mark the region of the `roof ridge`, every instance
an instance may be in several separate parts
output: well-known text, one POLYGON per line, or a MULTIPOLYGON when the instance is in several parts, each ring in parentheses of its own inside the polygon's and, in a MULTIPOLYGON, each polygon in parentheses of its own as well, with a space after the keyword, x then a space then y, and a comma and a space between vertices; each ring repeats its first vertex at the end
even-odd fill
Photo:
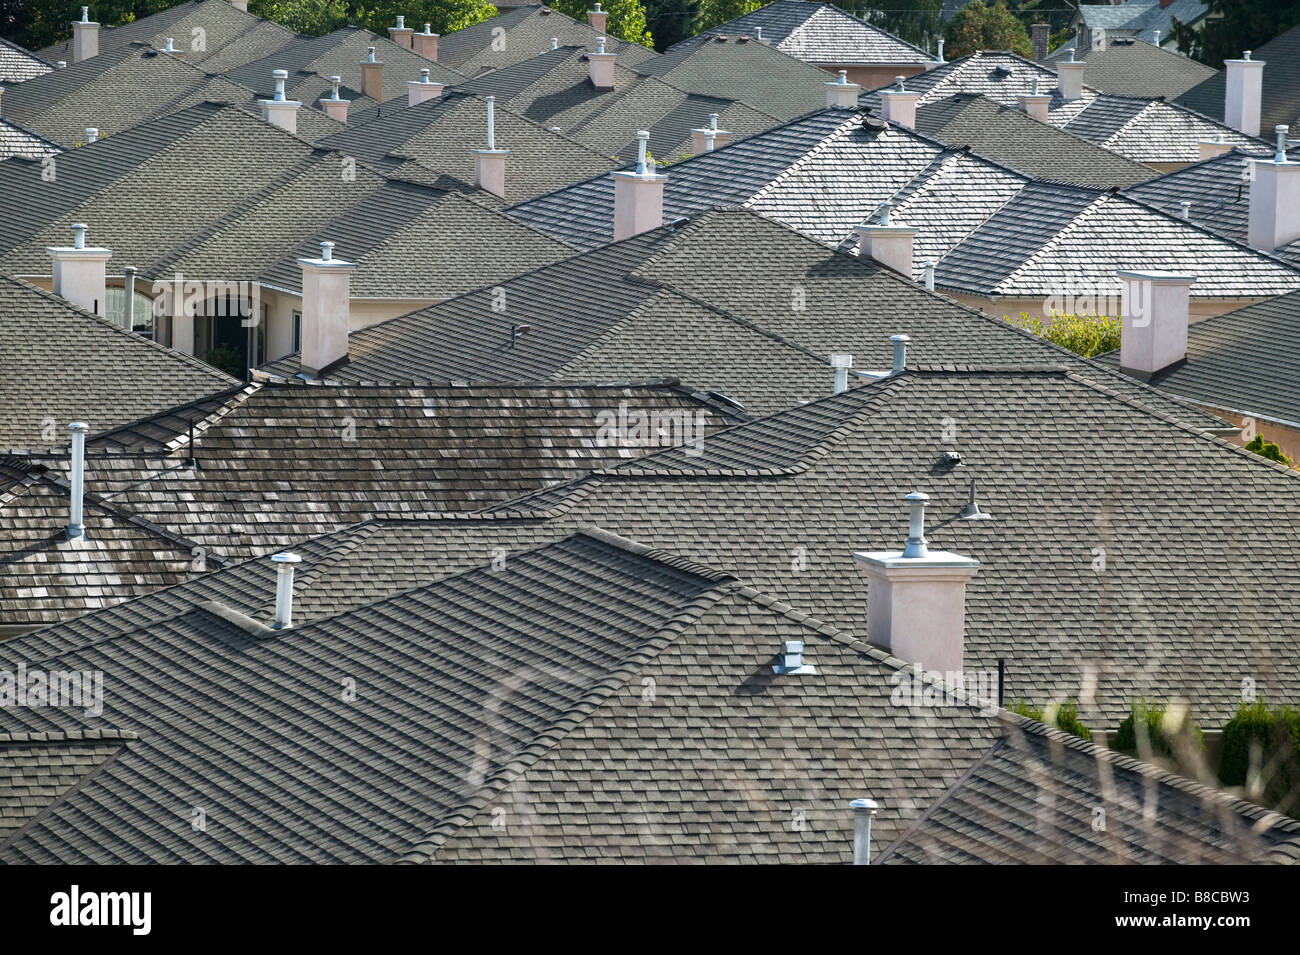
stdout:
MULTIPOLYGON (((850 127, 865 128, 864 120, 868 119, 866 108, 858 107, 853 109, 845 120, 819 139, 810 149, 806 150, 743 202, 742 207, 747 208, 765 198, 767 194, 826 150, 830 148, 832 141, 838 141, 850 131, 850 127)), ((801 119, 826 113, 829 109, 821 109, 804 115, 801 119)), ((762 136, 772 130, 765 130, 754 136, 762 136)), ((886 124, 884 129, 890 128, 886 124)), ((745 137, 751 139, 756 137, 745 137)))
POLYGON ((1058 230, 1033 252, 1022 260, 1018 266, 1000 278, 991 290, 995 297, 1001 287, 1017 278, 1039 263, 1040 259, 1064 242, 1065 238, 1080 228, 1085 221, 1095 215, 1103 202, 1112 196, 1108 193, 1094 194, 1091 201, 1072 217, 1064 227, 1058 230))

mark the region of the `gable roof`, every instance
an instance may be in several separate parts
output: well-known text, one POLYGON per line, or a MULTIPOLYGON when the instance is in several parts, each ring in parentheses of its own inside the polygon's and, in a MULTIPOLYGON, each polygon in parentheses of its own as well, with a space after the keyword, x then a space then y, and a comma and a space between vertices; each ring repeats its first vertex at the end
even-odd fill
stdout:
MULTIPOLYGON (((439 41, 438 60, 468 77, 530 59, 550 49, 553 37, 562 46, 580 46, 594 50, 599 33, 584 22, 577 21, 556 10, 537 4, 527 4, 502 10, 495 16, 444 35, 439 41)), ((617 55, 624 66, 656 58, 655 52, 638 44, 627 43, 615 37, 606 36, 606 51, 617 55)))
POLYGON ((1158 175, 1155 170, 1027 115, 1022 110, 1000 104, 981 94, 957 94, 917 110, 916 130, 952 146, 965 146, 984 156, 1036 177, 1098 188, 1122 187, 1145 181, 1158 175))
POLYGON ((831 66, 871 66, 931 64, 935 59, 927 52, 834 5, 796 0, 776 0, 712 28, 711 32, 731 36, 744 35, 757 38, 756 29, 761 31, 761 39, 778 49, 807 63, 831 66))
POLYGON ((104 429, 230 388, 235 381, 209 365, 159 345, 78 308, 55 295, 0 274, 0 450, 23 449, 63 445, 68 439, 67 425, 74 420, 87 421, 94 429, 104 429))
POLYGON ((1266 862, 1295 862, 1300 856, 1300 822, 1252 804, 1024 718, 1006 716, 1007 732, 956 785, 930 806, 908 830, 873 861, 878 864, 1240 864, 1266 862))
MULTIPOLYGON (((1267 41, 1252 53, 1252 58, 1266 63, 1262 77, 1261 100, 1261 131, 1271 130, 1277 125, 1290 125, 1293 130, 1300 126, 1300 24, 1267 41)), ((1224 118, 1226 87, 1226 70, 1221 70, 1185 92, 1177 99, 1178 103, 1216 120, 1224 118)))
POLYGON ((0 118, 0 161, 14 157, 33 159, 55 155, 63 151, 63 147, 37 133, 4 118, 0 118))
POLYGON ((53 63, 47 62, 38 55, 4 38, 0 38, 0 85, 16 84, 51 71, 55 68, 53 63))
MULTIPOLYGON (((1211 68, 1186 56, 1155 46, 1151 43, 1131 37, 1108 37, 1104 49, 1091 49, 1088 44, 1075 51, 1075 59, 1086 64, 1083 74, 1084 83, 1098 91, 1122 96, 1175 98, 1215 74, 1211 68)), ((1069 59, 1067 48, 1074 44, 1067 44, 1047 57, 1045 63, 1049 67, 1069 59)), ((1214 115, 1201 110, 1207 116, 1214 115)))
POLYGON ((1148 43, 1156 43, 1157 35, 1161 43, 1168 42, 1172 37, 1172 21, 1176 19, 1185 26, 1194 26, 1205 18, 1209 12, 1209 7, 1205 0, 1131 0, 1119 5, 1079 4, 1078 13, 1085 27, 1106 29, 1108 35, 1114 32, 1134 36, 1148 43))

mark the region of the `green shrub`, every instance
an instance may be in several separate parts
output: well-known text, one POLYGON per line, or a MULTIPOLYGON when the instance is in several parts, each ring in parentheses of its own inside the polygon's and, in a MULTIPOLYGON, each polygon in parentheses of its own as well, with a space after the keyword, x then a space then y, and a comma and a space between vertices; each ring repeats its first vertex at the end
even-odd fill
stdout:
POLYGON ((1262 699, 1252 703, 1242 703, 1234 717, 1223 727, 1219 771, 1219 777, 1225 786, 1246 786, 1247 797, 1295 816, 1300 808, 1300 711, 1285 705, 1270 709, 1262 699))
POLYGON ((245 369, 243 360, 237 350, 225 345, 220 345, 207 351, 205 358, 206 362, 233 377, 242 379, 245 375, 245 369))
POLYGON ((1078 720, 1077 704, 1072 701, 1067 701, 1061 704, 1049 704, 1045 709, 1037 707, 1021 700, 1009 708, 1011 712, 1039 721, 1086 741, 1092 741, 1092 732, 1078 720))
POLYGON ((1121 321, 1103 316, 1085 315, 1063 315, 1052 313, 1050 324, 1037 317, 1022 312, 1018 318, 1004 317, 1006 321, 1084 357, 1092 357, 1118 348, 1120 344, 1121 321))
POLYGON ((1116 751, 1141 758, 1162 757, 1183 761, 1189 756, 1203 751, 1204 741, 1202 730, 1182 711, 1170 711, 1167 704, 1153 705, 1144 700, 1133 702, 1129 716, 1118 726, 1112 746, 1116 751))
POLYGON ((1265 441, 1262 435, 1258 435, 1244 446, 1246 450, 1285 465, 1290 465, 1290 459, 1282 452, 1277 444, 1265 441))

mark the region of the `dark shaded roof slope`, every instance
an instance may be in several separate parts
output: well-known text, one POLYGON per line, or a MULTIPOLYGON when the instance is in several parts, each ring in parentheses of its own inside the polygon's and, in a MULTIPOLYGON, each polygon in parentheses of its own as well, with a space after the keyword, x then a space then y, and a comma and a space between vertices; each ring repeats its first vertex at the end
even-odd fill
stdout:
POLYGON ((1115 5, 1079 4, 1078 11, 1085 27, 1106 29, 1107 34, 1120 33, 1139 38, 1148 43, 1156 43, 1158 34, 1161 42, 1169 42, 1172 37, 1172 22, 1175 18, 1186 26, 1194 26, 1202 21, 1210 11, 1206 0, 1131 0, 1125 3, 1115 5))
POLYGON ((63 447, 68 442, 68 423, 85 420, 95 430, 104 430, 229 388, 235 381, 209 365, 159 345, 78 308, 53 294, 0 274, 0 428, 0 450, 63 447))
POLYGON ((1098 188, 1124 187, 1152 178, 1158 174, 1155 170, 1029 116, 1021 110, 1000 104, 981 94, 957 94, 945 100, 938 101, 917 110, 916 130, 952 146, 965 146, 984 156, 1036 177, 1098 188))
MULTIPOLYGON (((1083 77, 1085 83, 1101 92, 1125 96, 1175 98, 1215 74, 1211 68, 1186 56, 1162 49, 1150 43, 1130 37, 1109 37, 1103 50, 1092 49, 1087 46, 1075 50, 1075 60, 1086 62, 1083 77)), ((1049 56, 1044 64, 1051 67, 1070 58, 1067 49, 1062 48, 1049 56)))
MULTIPOLYGON (((1252 53, 1252 58, 1265 62, 1262 80, 1261 103, 1261 131, 1266 133, 1277 125, 1288 125, 1295 129, 1300 125, 1300 24, 1264 44, 1252 53)), ((1224 118, 1226 87, 1226 72, 1221 70, 1184 93, 1177 99, 1180 104, 1220 121, 1224 118)))
POLYGON ((874 861, 879 864, 1062 864, 1085 865, 1147 864, 1240 865, 1295 857, 1300 847, 1300 822, 1071 736, 1031 720, 1007 716, 1007 733, 962 779, 874 861))
POLYGON ((803 0, 776 0, 712 28, 711 32, 732 36, 757 37, 756 28, 761 31, 762 40, 780 50, 805 62, 821 65, 852 66, 932 64, 935 59, 929 53, 834 5, 803 0))
POLYGON ((0 844, 4 843, 50 804, 61 799, 90 774, 123 751, 131 735, 109 730, 88 730, 69 733, 0 733, 0 844))

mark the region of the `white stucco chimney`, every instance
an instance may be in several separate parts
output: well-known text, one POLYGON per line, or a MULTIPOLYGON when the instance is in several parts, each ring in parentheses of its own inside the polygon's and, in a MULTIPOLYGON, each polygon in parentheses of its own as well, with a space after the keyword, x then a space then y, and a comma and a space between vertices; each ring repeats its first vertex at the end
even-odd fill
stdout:
POLYGON ((487 149, 472 149, 475 156, 475 185, 503 199, 506 197, 506 187, 505 166, 509 150, 496 148, 495 137, 495 97, 489 94, 486 98, 487 136, 487 149))
POLYGON ((424 32, 413 35, 413 50, 418 54, 432 61, 437 61, 438 55, 438 43, 440 35, 431 32, 431 23, 424 23, 424 32))
POLYGON ((333 242, 321 242, 321 255, 317 258, 302 258, 297 260, 302 269, 301 368, 303 374, 314 378, 347 356, 350 307, 350 277, 356 265, 333 257, 333 242))
POLYGON ((98 46, 100 23, 89 21, 88 7, 84 6, 81 9, 81 20, 73 22, 73 62, 78 63, 98 54, 98 46))
POLYGON ((599 33, 604 34, 607 32, 607 28, 608 12, 601 10, 601 3, 597 2, 594 5, 594 9, 587 11, 587 19, 590 26, 599 33))
POLYGON ((914 240, 917 232, 915 228, 896 225, 891 222, 892 202, 883 202, 880 207, 880 223, 875 225, 862 224, 852 230, 859 236, 859 257, 869 257, 907 277, 912 278, 912 267, 914 240))
POLYGON ((366 58, 361 64, 363 94, 378 103, 382 103, 384 99, 383 90, 383 62, 376 60, 375 47, 368 47, 366 58))
POLYGON ((614 68, 615 54, 605 52, 606 38, 602 36, 597 38, 596 45, 596 52, 587 54, 589 65, 589 77, 592 84, 596 89, 612 89, 614 85, 614 68))
POLYGON ((334 75, 329 78, 331 83, 331 96, 320 99, 319 103, 323 111, 332 118, 340 122, 346 123, 350 101, 340 98, 339 91, 342 77, 334 75))
POLYGON ((1300 238, 1300 163, 1288 161, 1286 151, 1289 126, 1279 125, 1274 128, 1277 139, 1275 159, 1253 161, 1253 174, 1250 184, 1249 199, 1248 244, 1252 247, 1268 253, 1300 238))
POLYGON ((858 98, 861 88, 859 84, 849 82, 847 78, 847 70, 838 70, 838 79, 825 84, 826 93, 825 108, 846 109, 855 109, 858 105, 858 98))
POLYGON ((1031 88, 1028 93, 1018 94, 1016 98, 1021 110, 1033 118, 1042 122, 1047 122, 1049 117, 1050 94, 1039 93, 1039 85, 1038 76, 1033 76, 1031 83, 1031 88))
POLYGON ((959 673, 963 668, 965 586, 981 566, 977 560, 946 551, 930 551, 924 536, 926 493, 914 492, 904 498, 909 504, 909 536, 902 551, 857 552, 853 555, 860 571, 868 577, 867 640, 897 657, 928 670, 959 673))
POLYGON ((918 93, 906 91, 903 76, 898 76, 892 89, 880 93, 881 103, 881 117, 887 122, 903 126, 910 129, 915 128, 918 93))
POLYGON ((1188 336, 1190 287, 1196 276, 1160 271, 1117 271, 1122 286, 1120 366, 1123 373, 1146 380, 1185 361, 1188 336))
POLYGON ((641 129, 638 133, 638 160, 636 170, 631 172, 618 171, 611 173, 614 183, 614 214, 613 237, 616 242, 659 227, 663 224, 663 192, 668 176, 655 173, 647 155, 649 132, 641 129))
POLYGON ((705 152, 711 152, 727 144, 730 140, 732 133, 718 128, 719 113, 711 113, 709 117, 709 126, 691 130, 693 154, 699 155, 705 152))
POLYGON ((1251 51, 1245 51, 1241 60, 1224 60, 1226 77, 1225 92, 1225 124, 1252 137, 1260 134, 1261 116, 1262 76, 1265 62, 1251 59, 1251 51))
POLYGON ((46 250, 52 258, 53 292, 87 311, 103 316, 106 308, 106 262, 113 255, 110 249, 86 245, 87 225, 78 223, 73 225, 74 241, 72 247, 50 247, 46 250))
POLYGON ((413 49, 413 44, 412 39, 414 30, 405 26, 404 16, 397 15, 395 26, 387 28, 391 41, 406 49, 413 49))
POLYGON ((287 99, 285 88, 288 72, 282 69, 273 70, 275 89, 273 98, 259 101, 262 108, 263 119, 291 133, 296 134, 297 112, 301 102, 287 99))
POLYGON ((1074 60, 1074 48, 1069 48, 1068 53, 1068 60, 1056 63, 1056 68, 1058 75, 1058 88, 1063 98, 1068 101, 1081 99, 1083 86, 1083 77, 1086 66, 1085 62, 1074 60))
POLYGON ((444 84, 430 81, 430 71, 427 67, 420 70, 421 78, 417 81, 408 81, 408 106, 418 105, 429 100, 441 98, 444 90, 444 84))

